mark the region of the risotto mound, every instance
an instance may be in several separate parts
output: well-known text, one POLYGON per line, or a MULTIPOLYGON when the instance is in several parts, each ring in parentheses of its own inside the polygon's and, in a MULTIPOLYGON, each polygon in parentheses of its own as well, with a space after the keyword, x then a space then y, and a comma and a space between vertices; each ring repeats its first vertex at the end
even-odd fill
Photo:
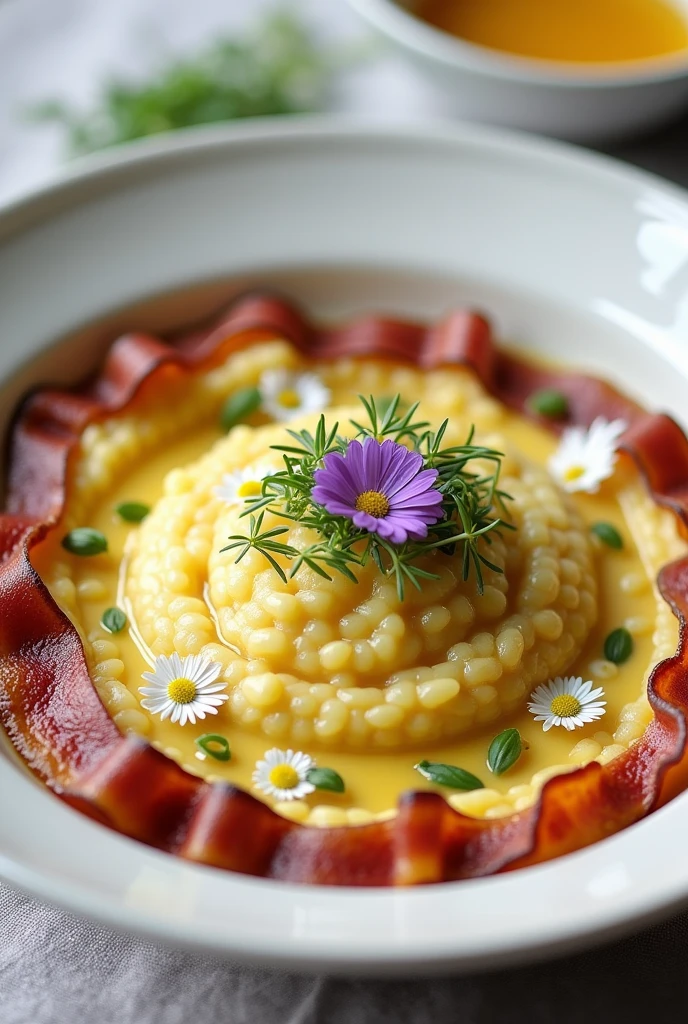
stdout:
MULTIPOLYGON (((510 453, 502 486, 513 498, 508 507, 515 528, 494 536, 486 550, 497 570, 485 568, 483 593, 477 591, 474 578, 463 579, 460 552, 427 554, 424 567, 440 576, 400 599, 394 584, 372 561, 357 571, 358 583, 339 576, 334 586, 306 566, 285 583, 257 550, 252 550, 238 563, 235 552, 222 550, 227 538, 245 528, 243 496, 229 502, 217 493, 224 475, 242 469, 247 494, 269 466, 279 466, 273 446, 288 438, 283 425, 235 428, 199 460, 168 475, 162 495, 135 538, 126 575, 126 593, 143 640, 156 655, 212 653, 231 689, 230 712, 241 724, 299 745, 317 743, 347 747, 371 744, 389 748, 460 735, 473 727, 492 722, 520 707, 536 685, 564 672, 578 654, 597 616, 597 588, 590 535, 572 499, 554 483, 544 468, 510 453)), ((309 543, 312 531, 294 523, 287 538, 297 548, 309 543)), ((352 409, 332 409, 332 419, 346 420, 352 409)), ((291 429, 312 425, 312 418, 290 423, 291 429)), ((265 525, 280 524, 275 515, 265 525)))

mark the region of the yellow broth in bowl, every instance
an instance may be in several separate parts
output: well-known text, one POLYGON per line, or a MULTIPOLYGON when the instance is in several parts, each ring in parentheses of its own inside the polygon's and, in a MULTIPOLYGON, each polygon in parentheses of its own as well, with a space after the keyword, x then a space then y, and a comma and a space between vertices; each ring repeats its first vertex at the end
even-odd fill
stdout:
POLYGON ((618 63, 666 57, 688 51, 688 20, 675 4, 666 0, 413 0, 408 6, 413 13, 435 27, 473 44, 523 57, 554 62, 595 63, 618 63))

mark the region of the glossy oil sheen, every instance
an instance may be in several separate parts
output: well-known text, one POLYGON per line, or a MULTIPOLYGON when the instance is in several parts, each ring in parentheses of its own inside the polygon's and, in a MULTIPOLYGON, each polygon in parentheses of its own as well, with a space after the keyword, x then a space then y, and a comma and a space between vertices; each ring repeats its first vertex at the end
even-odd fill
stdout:
POLYGON ((611 63, 655 58, 688 50, 688 22, 674 5, 664 0, 418 0, 411 8, 417 15, 436 27, 475 44, 521 56, 553 61, 589 63, 611 63))

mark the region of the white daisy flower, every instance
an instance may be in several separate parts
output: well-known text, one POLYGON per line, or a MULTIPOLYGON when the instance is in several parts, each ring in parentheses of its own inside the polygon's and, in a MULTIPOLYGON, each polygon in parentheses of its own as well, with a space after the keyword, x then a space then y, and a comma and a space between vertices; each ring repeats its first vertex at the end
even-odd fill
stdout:
POLYGON ((312 373, 297 373, 282 368, 267 370, 262 374, 259 385, 262 401, 262 409, 276 421, 287 421, 300 415, 322 411, 329 404, 330 392, 318 376, 312 373))
POLYGON ((204 719, 207 714, 217 714, 217 710, 228 698, 228 694, 219 692, 226 689, 226 683, 217 681, 223 665, 196 654, 182 658, 176 653, 168 657, 164 655, 157 657, 153 671, 141 674, 151 685, 138 688, 145 698, 141 702, 142 707, 155 714, 160 714, 161 720, 170 718, 172 722, 184 725, 188 722, 195 725, 196 719, 204 719))
POLYGON ((238 504, 259 498, 262 492, 262 482, 265 477, 277 471, 273 467, 266 464, 259 464, 238 469, 230 473, 223 475, 221 484, 214 489, 214 494, 229 504, 238 504))
POLYGON ((568 428, 563 433, 558 449, 549 461, 549 470, 566 491, 573 492, 582 491, 590 493, 597 493, 601 482, 612 475, 617 459, 616 452, 619 439, 627 427, 625 421, 618 419, 610 421, 598 416, 587 430, 581 427, 568 428))
POLYGON ((562 726, 569 731, 601 718, 605 713, 606 701, 598 699, 605 694, 602 687, 594 689, 591 681, 583 682, 582 677, 557 677, 538 687, 531 694, 531 700, 527 706, 537 721, 543 721, 543 731, 547 731, 553 726, 562 726))
POLYGON ((273 747, 265 753, 264 759, 257 762, 253 775, 253 783, 256 788, 279 801, 301 799, 314 791, 316 787, 306 779, 309 772, 316 764, 310 756, 299 751, 295 752, 290 749, 286 751, 273 747))

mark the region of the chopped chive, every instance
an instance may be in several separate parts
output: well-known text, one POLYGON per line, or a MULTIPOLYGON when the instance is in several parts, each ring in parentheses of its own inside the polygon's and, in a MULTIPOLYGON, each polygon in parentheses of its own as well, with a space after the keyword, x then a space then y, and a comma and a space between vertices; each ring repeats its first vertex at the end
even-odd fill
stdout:
POLYGON ((81 527, 72 530, 64 536, 61 543, 63 548, 72 554, 85 557, 98 555, 107 551, 108 543, 103 533, 93 528, 81 527))
POLYGON ((345 785, 343 780, 337 772, 329 768, 323 768, 313 767, 307 773, 307 781, 316 787, 316 789, 340 793, 345 792, 345 785))
POLYGON ((413 766, 421 775, 429 781, 445 787, 459 790, 468 791, 484 788, 482 781, 469 772, 459 767, 424 760, 413 766))
POLYGON ((115 512, 125 521, 133 523, 139 523, 148 516, 151 510, 149 505, 139 502, 123 502, 115 507, 115 512))
POLYGON ((591 532, 595 535, 605 544, 613 549, 620 550, 623 548, 623 540, 621 535, 617 529, 610 523, 606 522, 597 522, 591 526, 591 532))
POLYGON ((488 768, 496 775, 501 775, 514 765, 521 755, 523 744, 519 731, 514 728, 509 728, 497 735, 492 741, 488 750, 487 761, 488 768))
POLYGON ((229 396, 222 407, 220 415, 220 424, 223 431, 227 432, 238 423, 243 421, 260 407, 261 401, 261 394, 257 387, 246 387, 235 392, 229 396))
POLYGON ((101 624, 109 633, 118 633, 122 631, 127 624, 127 616, 122 610, 116 607, 109 607, 103 614, 101 620, 101 624))
POLYGON ((195 742, 201 751, 216 760, 221 761, 229 761, 231 757, 230 747, 226 738, 218 734, 204 734, 196 738, 195 742))
POLYGON ((631 634, 627 629, 620 627, 609 634, 605 640, 604 649, 604 654, 606 659, 618 665, 622 664, 629 659, 633 651, 633 640, 631 634))
POLYGON ((530 395, 526 403, 527 407, 533 412, 548 419, 559 420, 567 416, 569 409, 569 403, 567 397, 562 393, 554 389, 545 388, 537 391, 530 395))

